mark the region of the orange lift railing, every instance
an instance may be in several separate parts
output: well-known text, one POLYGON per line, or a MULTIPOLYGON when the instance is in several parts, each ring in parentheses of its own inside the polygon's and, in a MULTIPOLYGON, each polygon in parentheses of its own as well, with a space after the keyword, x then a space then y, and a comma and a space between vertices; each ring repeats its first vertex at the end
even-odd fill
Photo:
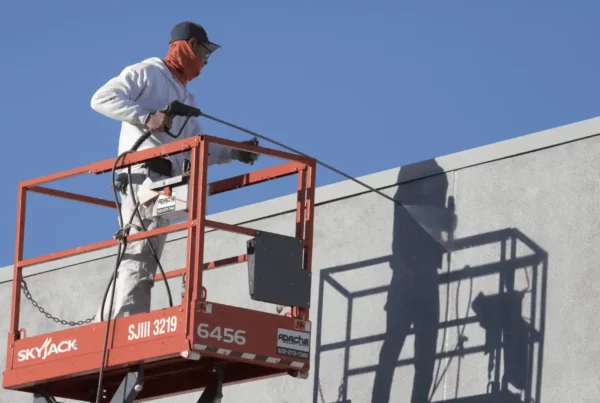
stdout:
MULTIPOLYGON (((115 202, 42 187, 41 185, 86 173, 101 174, 112 171, 116 157, 66 171, 19 183, 15 255, 11 313, 3 388, 33 393, 35 398, 53 402, 56 397, 97 402, 97 386, 102 361, 102 401, 131 401, 218 388, 215 401, 219 401, 221 385, 285 374, 306 379, 310 366, 310 347, 311 325, 309 319, 311 262, 312 258, 316 159, 249 144, 203 135, 176 141, 165 145, 131 153, 117 167, 121 169, 152 159, 190 151, 191 164, 183 179, 188 185, 187 220, 161 228, 136 233, 125 238, 129 242, 183 230, 187 231, 187 257, 185 268, 166 272, 167 278, 185 275, 185 287, 180 304, 149 312, 28 337, 19 324, 23 270, 30 266, 118 245, 120 240, 113 239, 29 259, 23 257, 27 192, 34 192, 106 207, 115 207, 115 202), (206 219, 207 193, 212 195, 294 174, 298 176, 295 238, 206 219), (203 282, 203 271, 247 261, 249 274, 249 293, 252 299, 290 307, 292 314, 282 315, 211 302, 203 282), (207 165, 208 147, 212 143, 287 160, 283 164, 207 184, 207 165), (204 238, 207 227, 254 237, 247 242, 247 254, 204 263, 204 238), (111 336, 105 348, 106 325, 111 336)), ((154 281, 164 280, 159 273, 154 281)), ((169 194, 167 184, 162 193, 169 194)))

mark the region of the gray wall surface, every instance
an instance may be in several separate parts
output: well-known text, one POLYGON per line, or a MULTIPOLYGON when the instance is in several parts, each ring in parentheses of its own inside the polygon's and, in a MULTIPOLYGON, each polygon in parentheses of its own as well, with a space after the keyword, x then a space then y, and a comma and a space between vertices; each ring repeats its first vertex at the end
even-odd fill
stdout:
MULTIPOLYGON (((370 403, 425 401, 472 402, 600 402, 600 317, 596 311, 600 303, 598 263, 600 259, 600 194, 597 190, 600 149, 600 119, 594 119, 367 176, 362 179, 408 205, 400 208, 377 194, 366 192, 350 181, 318 188, 315 222, 311 319, 313 323, 312 364, 309 380, 300 380, 286 376, 225 387, 223 402, 335 402, 370 403), (513 396, 486 393, 496 388, 513 392, 513 396)), ((116 258, 112 249, 28 269, 27 282, 34 297, 54 315, 77 320, 94 315, 116 258)), ((295 216, 293 195, 216 215, 213 219, 293 235, 295 216)), ((274 312, 274 306, 253 301, 249 298, 245 263, 205 273, 209 300, 274 312)), ((206 261, 245 253, 246 237, 211 230, 206 238, 206 261)), ((64 328, 45 318, 24 298, 21 325, 31 335, 64 328)), ((166 270, 184 267, 185 239, 179 233, 171 237, 162 260, 166 270)), ((11 299, 12 267, 0 268, 0 304, 7 314, 11 299)), ((0 390, 0 402, 31 402, 31 395, 0 390)), ((0 358, 4 364, 9 315, 0 320, 0 358)), ((167 306, 163 283, 157 283, 153 292, 153 309, 167 306)), ((196 402, 199 393, 157 400, 163 402, 196 402)), ((180 279, 170 281, 174 295, 179 296, 180 279)))

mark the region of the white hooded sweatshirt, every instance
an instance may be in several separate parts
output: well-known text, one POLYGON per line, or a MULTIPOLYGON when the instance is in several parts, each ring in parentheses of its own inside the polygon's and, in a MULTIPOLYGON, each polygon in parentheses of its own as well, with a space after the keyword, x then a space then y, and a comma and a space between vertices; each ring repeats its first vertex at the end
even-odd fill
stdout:
MULTIPOLYGON (((122 122, 118 150, 119 154, 130 149, 136 141, 144 132, 146 128, 144 124, 149 114, 165 107, 173 101, 177 100, 185 104, 197 107, 194 97, 172 74, 168 68, 160 58, 154 57, 127 67, 118 76, 111 79, 94 94, 91 100, 91 107, 96 111, 108 117, 122 122)), ((175 139, 163 132, 152 134, 137 150, 141 150, 165 144, 170 142, 203 134, 198 119, 191 117, 179 137, 175 139)), ((232 160, 232 148, 210 143, 208 165, 228 163, 232 160)), ((173 164, 174 174, 180 173, 184 158, 189 159, 189 152, 174 155, 169 157, 173 164)), ((185 120, 185 117, 175 117, 172 121, 170 132, 176 136, 185 120)))

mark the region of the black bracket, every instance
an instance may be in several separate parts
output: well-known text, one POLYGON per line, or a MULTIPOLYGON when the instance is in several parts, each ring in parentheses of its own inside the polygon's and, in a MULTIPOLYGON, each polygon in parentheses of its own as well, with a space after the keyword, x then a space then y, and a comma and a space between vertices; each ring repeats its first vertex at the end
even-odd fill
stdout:
POLYGON ((219 367, 215 367, 213 371, 215 375, 212 383, 208 386, 207 386, 198 400, 197 403, 220 403, 223 396, 222 391, 224 375, 224 369, 219 367))
POLYGON ((141 391, 143 387, 143 367, 141 366, 135 371, 129 372, 125 377, 121 383, 119 387, 111 399, 111 403, 133 403, 138 395, 141 391))
POLYGON ((34 393, 33 396, 33 403, 59 403, 54 397, 49 394, 44 390, 38 390, 40 391, 34 393))

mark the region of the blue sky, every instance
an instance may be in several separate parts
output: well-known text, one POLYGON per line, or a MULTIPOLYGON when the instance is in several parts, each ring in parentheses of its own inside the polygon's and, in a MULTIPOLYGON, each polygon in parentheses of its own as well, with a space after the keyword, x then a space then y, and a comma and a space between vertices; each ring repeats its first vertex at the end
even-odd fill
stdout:
MULTIPOLYGON (((325 1, 302 2, 280 1, 178 1, 176 8, 158 1, 51 2, 3 1, 0 6, 0 43, 3 55, 0 67, 0 100, 4 144, 0 214, 0 267, 13 263, 17 182, 116 156, 119 124, 94 112, 88 104, 95 90, 126 66, 152 56, 165 56, 170 28, 180 20, 193 20, 204 25, 211 39, 222 45, 200 77, 190 84, 203 111, 284 142, 355 176, 359 176, 597 116, 600 111, 598 24, 600 2, 516 1, 488 2, 464 1, 325 1)), ((117 228, 116 211, 33 194, 29 201, 25 254, 30 257, 110 238, 117 228)), ((210 202, 209 214, 293 192, 295 183, 286 180, 214 198, 210 202)), ((108 174, 97 178, 85 176, 52 185, 58 188, 111 199, 108 174)), ((247 135, 205 120, 203 125, 210 134, 237 140, 247 139, 247 135)), ((245 172, 246 166, 236 164, 211 168, 211 179, 245 172)), ((318 171, 318 185, 341 181, 342 177, 321 167, 318 171)), ((273 165, 276 161, 264 158, 253 169, 273 165)))

